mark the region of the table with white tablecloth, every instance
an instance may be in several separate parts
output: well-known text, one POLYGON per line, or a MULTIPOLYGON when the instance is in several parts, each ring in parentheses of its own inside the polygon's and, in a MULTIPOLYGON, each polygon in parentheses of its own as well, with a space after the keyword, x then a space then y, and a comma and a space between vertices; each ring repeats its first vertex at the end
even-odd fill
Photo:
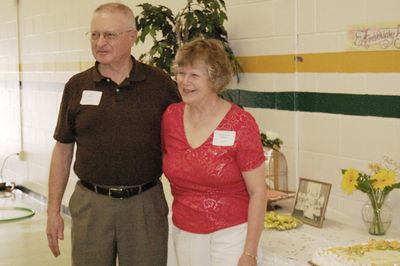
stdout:
MULTIPOLYGON (((351 217, 346 217, 345 215, 334 210, 329 210, 323 223, 323 227, 320 228, 305 224, 295 229, 281 231, 269 229, 265 229, 261 238, 261 244, 263 248, 262 260, 260 261, 259 266, 301 266, 310 265, 309 262, 312 258, 313 252, 319 247, 327 247, 341 245, 349 245, 357 243, 364 243, 371 239, 400 239, 400 229, 392 225, 385 236, 373 236, 369 234, 361 219, 355 219, 351 217)), ((277 212, 286 214, 290 214, 292 210, 293 198, 279 201, 280 208, 277 212)), ((169 249, 168 266, 177 266, 175 256, 172 240, 169 238, 169 249)))
MULTIPOLYGON (((357 243, 364 243, 371 239, 400 239, 400 230, 394 226, 390 227, 385 236, 373 236, 369 234, 361 219, 355 219, 351 217, 347 217, 343 214, 333 210, 329 210, 323 223, 323 227, 320 228, 305 224, 295 229, 285 231, 269 230, 264 230, 262 238, 262 242, 264 253, 264 265, 270 266, 275 265, 279 266, 294 265, 310 265, 309 263, 315 250, 320 247, 327 247, 341 245, 349 245, 357 243)), ((291 211, 291 200, 283 204, 283 208, 279 211, 283 213, 291 211)))

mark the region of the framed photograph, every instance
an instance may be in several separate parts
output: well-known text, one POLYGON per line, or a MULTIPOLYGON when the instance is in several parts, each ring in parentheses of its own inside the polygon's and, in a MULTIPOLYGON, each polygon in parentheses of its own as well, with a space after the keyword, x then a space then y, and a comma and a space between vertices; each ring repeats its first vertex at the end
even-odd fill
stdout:
POLYGON ((292 215, 307 224, 318 227, 322 227, 323 222, 331 188, 331 184, 310 179, 304 178, 300 178, 298 189, 295 199, 295 203, 293 208, 292 215))

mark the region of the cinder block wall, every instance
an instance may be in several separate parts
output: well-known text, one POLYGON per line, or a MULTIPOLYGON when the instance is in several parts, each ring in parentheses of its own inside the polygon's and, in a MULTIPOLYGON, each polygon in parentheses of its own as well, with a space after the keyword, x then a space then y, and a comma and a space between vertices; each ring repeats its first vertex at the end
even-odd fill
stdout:
MULTIPOLYGON (((289 166, 289 182, 292 189, 296 189, 299 176, 332 183, 332 188, 328 208, 339 210, 350 216, 360 218, 360 207, 366 199, 365 194, 357 191, 350 196, 345 195, 340 189, 341 169, 351 167, 366 171, 368 162, 380 161, 386 155, 400 162, 400 108, 400 85, 398 50, 368 49, 357 51, 349 49, 347 31, 356 25, 383 25, 400 23, 396 11, 400 6, 400 2, 391 0, 327 1, 323 0, 289 1, 238 1, 229 1, 228 11, 230 39, 236 53, 241 57, 245 70, 240 82, 233 87, 240 90, 242 102, 256 117, 261 128, 279 133, 284 142, 282 150, 287 158, 289 166)), ((394 190, 389 199, 394 203, 400 199, 400 191, 394 190)), ((400 210, 392 204, 399 225, 400 210)))

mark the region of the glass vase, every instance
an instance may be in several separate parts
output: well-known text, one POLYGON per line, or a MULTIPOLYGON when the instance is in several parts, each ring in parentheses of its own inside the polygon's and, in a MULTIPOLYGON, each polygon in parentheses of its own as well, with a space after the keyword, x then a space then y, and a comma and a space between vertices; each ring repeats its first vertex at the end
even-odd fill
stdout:
POLYGON ((369 199, 365 203, 362 208, 362 218, 368 230, 369 234, 374 235, 384 235, 390 226, 392 221, 392 214, 393 216, 392 210, 390 206, 384 202, 380 208, 376 207, 376 209, 369 199))

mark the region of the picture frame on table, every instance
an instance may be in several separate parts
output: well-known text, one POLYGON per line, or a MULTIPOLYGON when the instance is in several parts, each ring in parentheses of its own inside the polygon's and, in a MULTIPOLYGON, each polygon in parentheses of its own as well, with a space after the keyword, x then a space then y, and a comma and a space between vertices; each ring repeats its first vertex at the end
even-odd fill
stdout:
POLYGON ((330 183, 323 182, 316 180, 301 177, 299 180, 299 184, 295 199, 295 202, 293 207, 292 216, 300 220, 304 223, 321 228, 323 226, 323 222, 325 218, 325 214, 329 198, 331 187, 330 183))

